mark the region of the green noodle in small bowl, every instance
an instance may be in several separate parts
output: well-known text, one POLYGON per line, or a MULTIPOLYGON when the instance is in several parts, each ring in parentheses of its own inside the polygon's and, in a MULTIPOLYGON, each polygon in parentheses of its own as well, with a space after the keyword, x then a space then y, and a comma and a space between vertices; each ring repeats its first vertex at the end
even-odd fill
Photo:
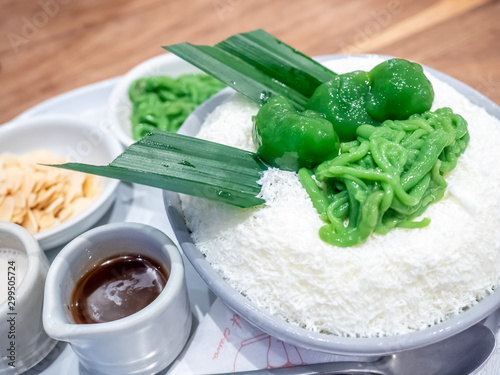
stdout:
POLYGON ((126 146, 130 145, 152 130, 157 129, 173 132, 177 131, 189 115, 197 106, 222 89, 224 85, 215 79, 175 56, 170 54, 163 54, 144 62, 134 68, 124 76, 112 93, 108 102, 108 118, 119 140, 126 146))

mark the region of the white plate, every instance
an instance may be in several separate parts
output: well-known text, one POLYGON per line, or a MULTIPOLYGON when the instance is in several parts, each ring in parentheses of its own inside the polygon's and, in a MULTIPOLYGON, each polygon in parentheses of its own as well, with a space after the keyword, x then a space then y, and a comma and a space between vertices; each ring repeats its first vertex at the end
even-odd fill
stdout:
MULTIPOLYGON (((0 126, 0 150, 22 155, 37 150, 48 150, 57 155, 65 156, 69 161, 99 164, 107 164, 123 151, 118 141, 109 132, 109 128, 95 126, 90 122, 68 115, 45 115, 12 121, 14 122, 0 126)), ((109 208, 114 200, 119 181, 105 178, 99 178, 101 194, 91 205, 62 223, 46 230, 39 232, 35 236, 41 247, 45 250, 53 248, 69 241, 93 225, 109 208)))

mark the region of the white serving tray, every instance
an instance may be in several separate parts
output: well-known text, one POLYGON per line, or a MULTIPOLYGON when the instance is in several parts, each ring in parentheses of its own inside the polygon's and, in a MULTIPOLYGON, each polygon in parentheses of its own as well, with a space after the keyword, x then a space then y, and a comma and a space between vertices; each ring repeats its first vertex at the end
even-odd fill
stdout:
MULTIPOLYGON (((140 185, 120 183, 117 200, 111 208, 95 226, 121 221, 138 222, 149 224, 161 230, 177 243, 174 233, 165 213, 163 199, 161 190, 140 185)), ((68 92, 45 101, 24 112, 14 120, 46 114, 64 114, 76 116, 94 122, 98 126, 102 126, 107 120, 106 112, 108 100, 113 90, 120 80, 118 77, 79 88, 68 92)), ((68 344, 60 342, 51 353, 35 367, 24 373, 26 375, 92 375, 80 365, 78 359, 68 344)), ((216 297, 183 255, 186 269, 186 275, 191 305, 194 317, 193 332, 196 328, 198 323, 208 311, 216 297)), ((473 375, 491 375, 500 373, 500 344, 487 363, 473 375)), ((60 248, 45 252, 50 260, 54 259, 60 248)), ((165 375, 169 373, 168 368, 158 374, 165 375)), ((497 334, 497 340, 500 340, 500 334, 497 334)))

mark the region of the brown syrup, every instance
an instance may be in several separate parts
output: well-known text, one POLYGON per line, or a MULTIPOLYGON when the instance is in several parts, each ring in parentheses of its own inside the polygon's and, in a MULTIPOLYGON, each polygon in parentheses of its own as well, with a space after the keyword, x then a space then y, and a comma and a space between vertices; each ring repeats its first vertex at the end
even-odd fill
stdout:
POLYGON ((100 264, 86 272, 77 283, 72 293, 70 307, 70 311, 74 321, 80 324, 103 323, 123 318, 139 311, 156 299, 166 285, 168 278, 168 271, 156 261, 145 256, 133 254, 125 254, 103 260, 100 264))

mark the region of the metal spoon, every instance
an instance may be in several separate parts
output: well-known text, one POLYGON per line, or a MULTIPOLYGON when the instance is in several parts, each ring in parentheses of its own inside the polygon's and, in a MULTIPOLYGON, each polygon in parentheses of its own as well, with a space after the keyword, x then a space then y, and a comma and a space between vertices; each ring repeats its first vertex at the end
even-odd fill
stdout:
POLYGON ((439 342, 416 349, 385 356, 374 362, 343 362, 325 363, 281 368, 232 373, 234 375, 315 375, 319 374, 328 375, 348 375, 355 374, 360 375, 364 374, 369 375, 468 375, 481 366, 490 356, 496 344, 495 336, 491 330, 482 324, 476 325, 458 334, 439 342))

